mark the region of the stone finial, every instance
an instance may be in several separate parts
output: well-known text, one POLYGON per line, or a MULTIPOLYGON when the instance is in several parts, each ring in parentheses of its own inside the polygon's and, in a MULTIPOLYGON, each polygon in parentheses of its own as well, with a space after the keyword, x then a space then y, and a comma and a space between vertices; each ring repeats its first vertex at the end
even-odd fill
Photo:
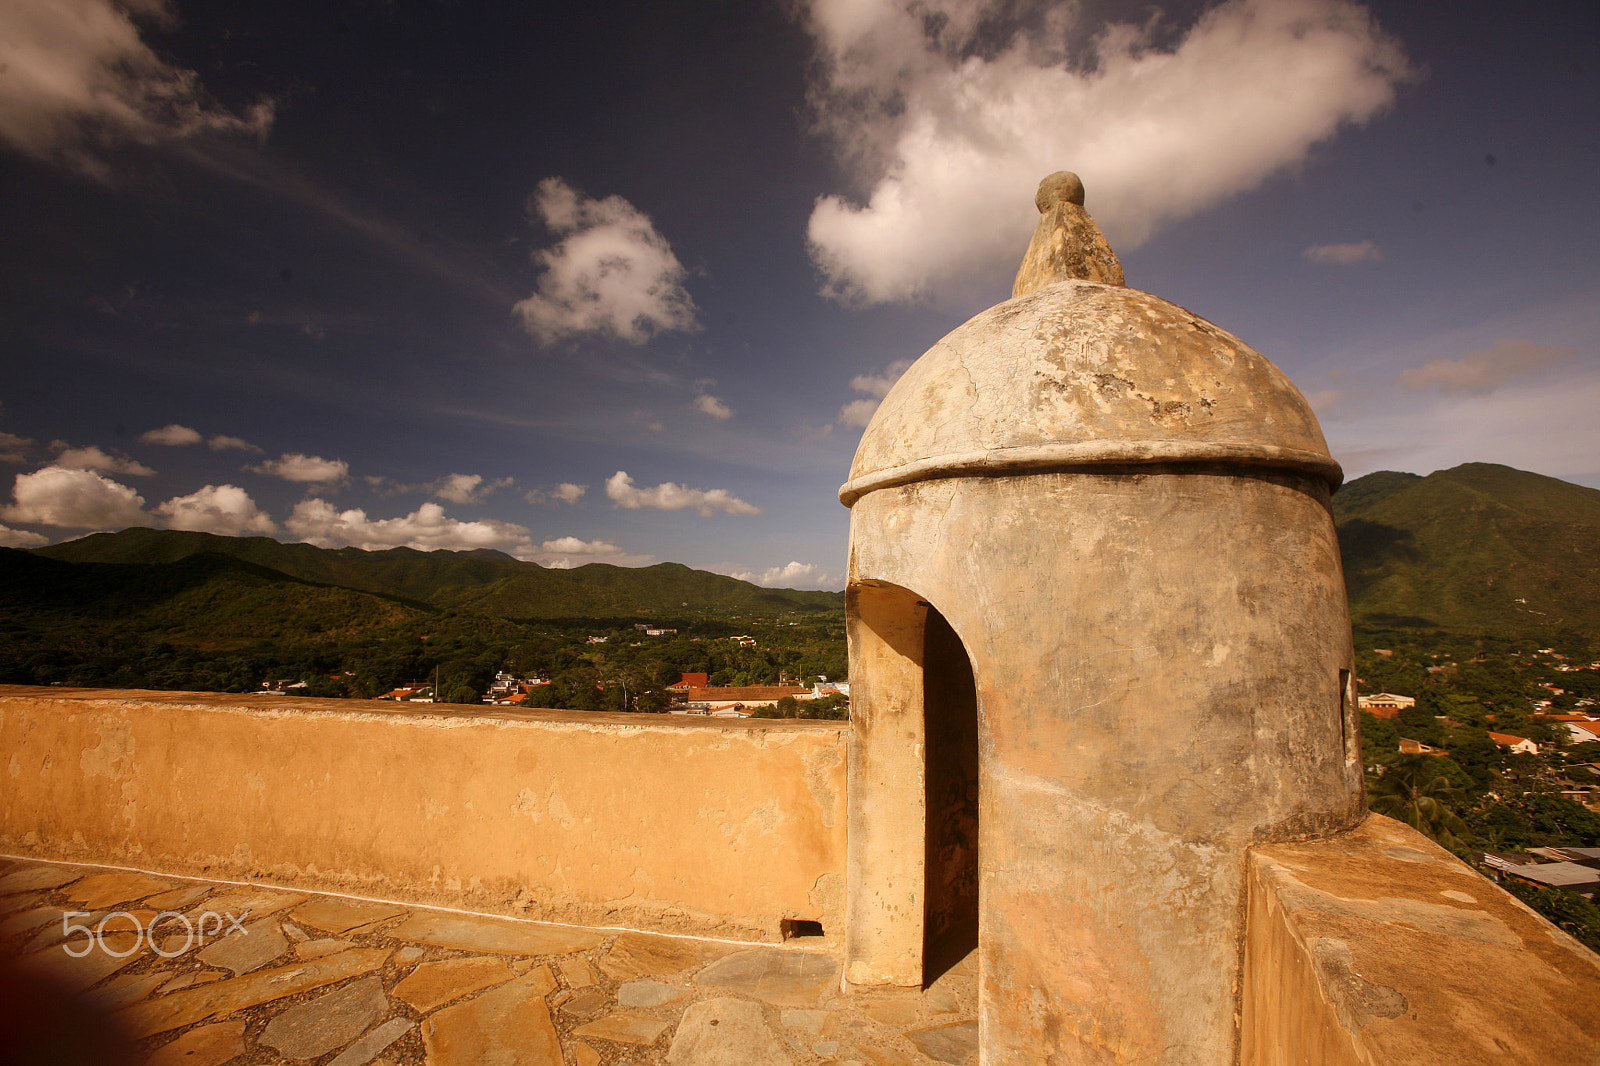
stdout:
POLYGON ((1085 189, 1077 174, 1060 170, 1040 182, 1035 201, 1041 216, 1015 279, 1012 295, 1016 297, 1054 283, 1067 280, 1083 280, 1118 286, 1125 285, 1123 270, 1115 253, 1083 206, 1085 189))

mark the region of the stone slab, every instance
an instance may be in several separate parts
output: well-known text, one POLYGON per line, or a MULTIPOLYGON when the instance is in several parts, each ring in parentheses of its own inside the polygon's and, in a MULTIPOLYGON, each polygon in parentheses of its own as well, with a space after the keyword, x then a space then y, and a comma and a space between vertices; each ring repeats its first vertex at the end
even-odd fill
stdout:
POLYGON ((575 989, 585 988, 595 983, 595 978, 591 967, 586 959, 582 957, 568 957, 560 960, 558 965, 568 987, 575 989))
POLYGON ((567 954, 593 949, 604 941, 600 935, 581 929, 485 917, 419 912, 386 933, 397 939, 460 950, 522 955, 544 955, 567 954))
POLYGON ((301 923, 334 935, 340 935, 355 929, 373 925, 407 913, 404 907, 387 904, 320 896, 300 905, 290 912, 290 917, 301 923))
POLYGON ((47 905, 32 908, 13 915, 0 923, 0 937, 7 937, 39 929, 53 923, 56 929, 60 930, 63 916, 68 912, 61 908, 47 905))
POLYGON ((247 1023, 243 1018, 195 1028, 156 1050, 148 1060, 145 1066, 220 1066, 242 1055, 245 1051, 244 1036, 247 1023))
POLYGON ((138 873, 117 872, 91 875, 81 879, 65 890, 66 899, 80 903, 87 909, 97 910, 142 899, 155 893, 169 890, 173 887, 171 882, 138 873))
POLYGON ((684 1013, 667 1055, 669 1066, 794 1066, 795 1060, 785 1041, 766 1024, 759 1004, 724 996, 694 1004, 684 1013))
POLYGON ((589 1018, 608 1008, 610 1004, 610 998, 603 990, 592 988, 571 996, 561 1004, 561 1013, 578 1018, 589 1018))
POLYGON ((978 1022, 966 1021, 954 1024, 910 1031, 905 1034, 927 1058, 952 1066, 962 1066, 975 1059, 978 1048, 978 1022))
POLYGON ((49 897, 47 893, 28 893, 0 896, 0 916, 8 916, 36 908, 47 904, 49 897))
POLYGON ((467 1001, 439 1010, 422 1023, 422 1036, 429 1066, 563 1066, 560 1041, 543 997, 551 979, 548 969, 543 968, 467 1001))
POLYGON ((752 949, 731 954, 711 964, 694 977, 695 982, 703 986, 730 989, 780 1006, 815 1007, 822 996, 837 988, 838 962, 829 956, 768 949, 752 949))
POLYGON ((90 998, 107 1010, 117 1010, 143 999, 166 981, 170 975, 167 971, 158 970, 141 974, 123 974, 115 977, 90 993, 90 998))
POLYGON ((291 1059, 303 1060, 322 1056, 348 1044, 369 1027, 387 1011, 389 1005, 378 977, 370 976, 352 982, 342 987, 282 1011, 269 1022, 258 1039, 258 1043, 275 1049, 291 1059))
POLYGON ((297 957, 308 960, 322 957, 355 946, 353 942, 348 940, 331 938, 323 938, 296 944, 294 950, 297 957))
POLYGON ((0 876, 0 895, 7 895, 16 893, 54 890, 70 884, 86 875, 84 870, 53 866, 29 866, 0 876))
POLYGON ((573 1035, 587 1039, 598 1039, 650 1047, 671 1026, 670 1022, 646 1015, 629 1012, 619 1011, 573 1029, 573 1035))
POLYGON ((111 935, 97 940, 94 947, 81 957, 74 957, 66 952, 66 945, 44 951, 30 957, 29 961, 51 976, 59 983, 75 991, 85 990, 138 960, 141 955, 138 939, 132 933, 111 935))
POLYGON ((124 1010, 119 1015, 137 1038, 193 1024, 211 1017, 308 991, 380 969, 390 952, 379 949, 354 949, 349 951, 312 962, 297 963, 171 993, 124 1010))
POLYGON ((177 888, 148 898, 144 900, 146 906, 159 910, 170 910, 179 911, 205 898, 213 890, 213 886, 202 885, 177 888))
POLYGON ((209 966, 229 970, 236 976, 255 970, 278 958, 288 950, 288 943, 275 919, 265 918, 249 924, 201 950, 196 957, 209 966))
POLYGON ((329 1062, 327 1066, 364 1066, 393 1043, 416 1027, 414 1023, 405 1018, 393 1018, 367 1033, 329 1062))
MULTIPOLYGON (((213 896, 202 904, 185 913, 192 921, 199 922, 205 914, 209 912, 221 915, 230 915, 242 921, 246 918, 261 918, 298 903, 306 898, 304 894, 257 888, 253 886, 242 886, 213 896)), ((230 924, 224 921, 223 928, 231 928, 230 924)))
POLYGON ((502 983, 517 975, 501 958, 480 956, 421 963, 394 988, 394 995, 421 1013, 425 1013, 470 993, 502 983))
POLYGON ((628 982, 620 986, 617 993, 617 1001, 620 1006, 627 1008, 652 1008, 675 1002, 687 997, 690 993, 688 989, 655 981, 642 979, 628 982))
POLYGON ((692 967, 698 967, 728 954, 734 948, 713 942, 661 936, 645 933, 626 933, 618 936, 609 952, 598 963, 600 969, 615 980, 625 980, 636 977, 673 975, 692 967))

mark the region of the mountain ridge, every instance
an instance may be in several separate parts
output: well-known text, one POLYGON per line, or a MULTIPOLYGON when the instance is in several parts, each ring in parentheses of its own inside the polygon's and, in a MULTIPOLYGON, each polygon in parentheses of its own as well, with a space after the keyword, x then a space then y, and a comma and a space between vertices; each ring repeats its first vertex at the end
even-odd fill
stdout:
POLYGON ((371 551, 351 547, 332 549, 259 537, 229 537, 206 533, 135 527, 114 533, 97 533, 69 542, 30 550, 31 554, 59 562, 159 566, 207 553, 224 555, 304 581, 359 591, 429 606, 508 618, 533 619, 581 616, 644 617, 700 609, 721 611, 818 612, 842 609, 843 592, 768 589, 738 579, 669 562, 634 569, 596 562, 569 569, 547 568, 491 549, 422 551, 404 547, 371 551))

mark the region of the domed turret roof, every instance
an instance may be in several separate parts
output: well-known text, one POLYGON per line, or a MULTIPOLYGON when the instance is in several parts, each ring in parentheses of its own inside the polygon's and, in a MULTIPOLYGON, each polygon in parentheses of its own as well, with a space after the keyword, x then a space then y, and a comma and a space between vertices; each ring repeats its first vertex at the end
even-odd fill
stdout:
POLYGON ((874 489, 941 477, 1017 473, 1037 468, 1187 462, 1227 463, 1285 468, 1320 477, 1336 487, 1342 479, 1307 401, 1280 370, 1238 338, 1164 299, 1121 286, 1121 266, 1081 205, 1081 184, 1069 173, 1047 177, 1038 194, 1042 216, 1010 300, 981 313, 943 338, 907 370, 886 396, 864 433, 840 499, 848 505, 874 489))

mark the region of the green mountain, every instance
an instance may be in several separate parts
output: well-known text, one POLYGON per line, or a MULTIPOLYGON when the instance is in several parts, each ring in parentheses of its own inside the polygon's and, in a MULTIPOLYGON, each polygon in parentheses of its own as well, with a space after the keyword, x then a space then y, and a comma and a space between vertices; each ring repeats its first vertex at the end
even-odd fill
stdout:
POLYGON ((1333 498, 1353 619, 1357 625, 1426 627, 1514 635, 1555 635, 1567 629, 1600 634, 1600 491, 1500 465, 1472 463, 1422 476, 1386 471, 1366 475, 1345 485, 1333 498))
POLYGON ((817 613, 842 610, 843 593, 770 589, 670 562, 636 569, 595 563, 567 570, 547 568, 492 550, 422 552, 404 547, 373 552, 355 548, 325 549, 302 543, 287 544, 265 537, 226 537, 203 533, 134 528, 115 533, 99 533, 31 553, 61 562, 136 565, 172 564, 204 553, 224 556, 303 581, 389 597, 437 607, 507 618, 623 617, 680 616, 686 613, 817 613))

